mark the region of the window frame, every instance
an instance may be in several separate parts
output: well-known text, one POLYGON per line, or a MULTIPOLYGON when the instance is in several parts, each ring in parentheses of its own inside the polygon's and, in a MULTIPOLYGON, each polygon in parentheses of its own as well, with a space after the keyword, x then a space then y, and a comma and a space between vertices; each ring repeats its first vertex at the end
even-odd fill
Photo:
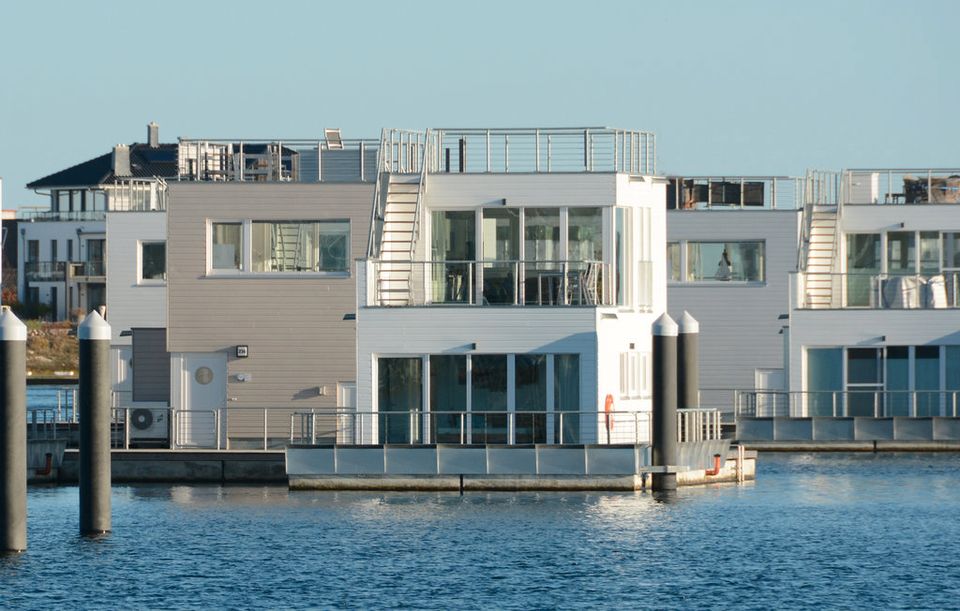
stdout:
POLYGON ((137 285, 165 285, 167 281, 167 257, 166 240, 137 240, 136 265, 137 285), (157 245, 162 244, 164 248, 164 261, 162 278, 144 278, 143 273, 144 253, 143 251, 145 246, 157 245))
POLYGON ((287 218, 274 219, 217 217, 206 219, 206 252, 205 277, 216 278, 257 278, 261 279, 272 278, 282 279, 301 278, 350 278, 353 273, 353 219, 341 217, 333 218, 291 220, 287 218), (347 266, 345 271, 315 271, 311 270, 295 271, 253 271, 253 223, 347 223, 346 246, 347 250, 346 257, 347 266), (221 269, 213 267, 213 227, 217 224, 239 224, 241 228, 240 269, 221 269))

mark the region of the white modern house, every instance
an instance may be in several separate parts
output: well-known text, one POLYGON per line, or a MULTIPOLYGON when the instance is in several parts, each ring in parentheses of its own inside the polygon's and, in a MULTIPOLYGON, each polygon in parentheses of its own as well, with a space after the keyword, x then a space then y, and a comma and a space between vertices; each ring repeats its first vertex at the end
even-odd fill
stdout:
POLYGON ((667 191, 667 284, 669 313, 677 320, 687 310, 700 322, 700 405, 725 411, 725 419, 732 415, 735 392, 741 389, 784 389, 784 348, 782 332, 787 320, 790 273, 797 271, 801 216, 806 195, 815 196, 815 185, 806 178, 783 176, 670 176, 667 191))
POLYGON ((384 131, 367 257, 357 261, 357 409, 338 426, 338 440, 347 443, 483 443, 487 444, 645 442, 650 408, 651 324, 666 308, 665 180, 656 177, 653 134, 604 128, 557 129, 431 129, 424 132, 384 131))
POLYGON ((844 171, 835 176, 837 198, 829 205, 808 206, 804 211, 803 270, 793 276, 788 342, 788 402, 781 396, 778 414, 796 416, 907 417, 957 416, 960 378, 960 169, 864 169, 844 171))

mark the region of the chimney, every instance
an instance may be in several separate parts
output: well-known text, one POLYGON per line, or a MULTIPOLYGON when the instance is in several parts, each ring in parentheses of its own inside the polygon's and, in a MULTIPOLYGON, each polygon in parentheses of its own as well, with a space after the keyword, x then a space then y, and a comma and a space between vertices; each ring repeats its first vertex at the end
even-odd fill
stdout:
POLYGON ((148 125, 148 143, 149 147, 153 148, 157 148, 159 145, 159 125, 152 121, 148 125))
POLYGON ((114 175, 119 176, 131 176, 130 153, 129 145, 119 144, 114 147, 112 157, 112 167, 114 175))

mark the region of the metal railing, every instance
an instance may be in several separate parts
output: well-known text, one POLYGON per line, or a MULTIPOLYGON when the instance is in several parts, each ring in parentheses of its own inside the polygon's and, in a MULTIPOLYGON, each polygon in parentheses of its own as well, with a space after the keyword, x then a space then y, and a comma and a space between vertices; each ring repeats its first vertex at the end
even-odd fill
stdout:
POLYGON ((57 221, 69 221, 90 222, 105 221, 106 217, 106 210, 66 211, 55 211, 47 209, 21 209, 17 211, 17 219, 30 222, 57 221))
POLYGON ((747 417, 871 417, 876 418, 899 417, 958 417, 960 413, 960 391, 904 391, 869 389, 855 389, 842 391, 781 391, 743 390, 735 392, 735 411, 738 418, 747 417))
MULTIPOLYGON (((368 282, 373 282, 372 293, 366 304, 370 306, 484 305, 601 306, 616 304, 615 282, 609 265, 599 261, 484 260, 480 261, 409 261, 410 271, 400 274, 394 271, 398 262, 370 261, 368 282)), ((640 284, 641 307, 651 307, 652 291, 643 288, 651 282, 651 262, 634 262, 640 284)))
MULTIPOLYGON (((382 412, 339 409, 335 411, 296 412, 291 415, 290 443, 303 444, 332 443, 343 445, 387 443, 422 445, 439 443, 464 445, 477 444, 617 444, 650 443, 652 413, 632 411, 513 411, 408 411, 382 412)), ((678 410, 677 421, 678 441, 683 442, 721 439, 720 411, 711 409, 678 410)))
POLYGON ((337 141, 322 139, 194 139, 180 138, 178 150, 178 181, 282 182, 373 182, 378 176, 378 152, 381 142, 373 139, 344 139, 337 141))
POLYGON ((106 276, 106 261, 87 261, 85 262, 73 262, 69 263, 73 277, 95 277, 106 276))
POLYGON ((26 261, 24 264, 24 276, 27 281, 61 281, 65 278, 67 262, 62 261, 26 261))
POLYGON ((927 168, 923 169, 847 169, 842 175, 845 204, 953 204, 960 203, 960 169, 952 168, 927 168))
POLYGON ((948 309, 960 307, 960 270, 945 270, 939 274, 928 275, 912 274, 888 274, 796 273, 794 293, 794 308, 802 309, 948 309))
POLYGON ((651 132, 598 127, 572 127, 568 128, 437 128, 432 130, 432 155, 429 161, 431 172, 478 173, 620 172, 642 175, 656 175, 656 150, 655 135, 651 132))
POLYGON ((680 210, 735 209, 776 209, 795 210, 803 206, 805 200, 804 189, 807 180, 798 177, 756 176, 726 177, 704 176, 670 177, 667 189, 667 208, 680 210))
POLYGON ((113 185, 103 188, 107 198, 107 209, 111 212, 125 212, 164 211, 167 207, 168 190, 166 181, 160 177, 155 178, 119 180, 113 185))

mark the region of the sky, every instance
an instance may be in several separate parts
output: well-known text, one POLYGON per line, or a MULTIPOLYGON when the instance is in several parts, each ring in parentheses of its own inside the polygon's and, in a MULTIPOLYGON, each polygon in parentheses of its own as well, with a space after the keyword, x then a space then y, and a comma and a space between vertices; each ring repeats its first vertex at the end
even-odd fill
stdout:
POLYGON ((0 163, 4 208, 47 203, 24 187, 25 183, 109 151, 114 144, 145 141, 147 122, 159 122, 162 142, 178 138, 318 138, 326 127, 340 127, 345 138, 378 137, 381 127, 545 127, 598 125, 655 131, 660 173, 699 175, 801 175, 806 169, 957 167, 960 123, 954 116, 960 95, 956 43, 960 2, 875 0, 551 2, 485 0, 481 2, 319 2, 297 1, 33 2, 14 0, 0 4, 0 163))

